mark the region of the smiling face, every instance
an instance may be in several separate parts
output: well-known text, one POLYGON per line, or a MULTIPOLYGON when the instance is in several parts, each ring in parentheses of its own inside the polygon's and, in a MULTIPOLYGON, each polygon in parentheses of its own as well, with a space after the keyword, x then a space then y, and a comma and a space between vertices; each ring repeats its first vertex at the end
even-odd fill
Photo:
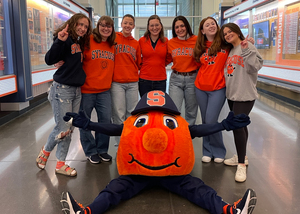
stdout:
POLYGON ((106 24, 107 23, 103 20, 100 24, 99 22, 99 31, 102 38, 102 41, 106 41, 108 37, 112 34, 112 25, 106 24))
POLYGON ((160 32, 162 29, 162 25, 161 25, 159 20, 157 19, 153 19, 149 21, 149 27, 148 31, 149 30, 151 35, 154 36, 159 36, 160 32))
POLYGON ((208 39, 209 38, 214 38, 217 32, 218 28, 217 24, 216 23, 213 19, 208 18, 204 23, 203 25, 203 29, 201 30, 202 34, 206 35, 208 39))
POLYGON ((132 18, 128 17, 124 17, 124 19, 123 19, 121 24, 122 30, 123 35, 126 36, 126 37, 131 35, 131 33, 135 26, 134 21, 132 18))
POLYGON ((187 32, 184 22, 180 20, 179 20, 175 22, 175 32, 177 36, 181 37, 185 37, 187 34, 187 32))
POLYGON ((231 30, 230 28, 226 27, 223 29, 223 33, 225 41, 233 45, 234 46, 236 46, 240 44, 241 40, 239 37, 239 35, 231 30))
POLYGON ((120 175, 134 175, 157 176, 172 176, 189 174, 193 168, 194 164, 194 152, 191 138, 187 122, 179 115, 173 115, 158 111, 150 111, 147 113, 142 113, 129 117, 125 122, 118 149, 117 158, 117 162, 118 170, 120 175))
POLYGON ((85 35, 87 32, 89 26, 89 22, 87 18, 82 18, 80 19, 79 19, 76 25, 75 30, 76 34, 81 37, 85 35))

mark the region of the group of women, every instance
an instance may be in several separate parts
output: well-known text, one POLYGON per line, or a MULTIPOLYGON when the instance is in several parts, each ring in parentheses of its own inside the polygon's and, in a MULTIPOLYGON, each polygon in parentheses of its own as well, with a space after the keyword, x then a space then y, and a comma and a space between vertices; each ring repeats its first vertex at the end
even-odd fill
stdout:
MULTIPOLYGON (((121 25, 123 31, 115 33, 113 20, 107 16, 102 16, 99 20, 95 29, 91 29, 90 21, 84 14, 75 14, 60 28, 54 33, 54 43, 44 58, 48 65, 59 64, 54 76, 48 99, 51 103, 56 124, 47 141, 36 159, 37 165, 40 169, 44 169, 51 151, 57 146, 56 156, 57 160, 56 173, 74 177, 77 171, 65 164, 67 154, 71 139, 72 127, 68 126, 62 119, 66 112, 78 112, 79 108, 90 118, 93 109, 97 111, 98 122, 121 124, 130 116, 138 101, 139 97, 152 90, 160 90, 166 92, 166 66, 173 61, 168 92, 180 112, 184 99, 185 107, 185 118, 190 125, 195 124, 199 105, 203 124, 217 123, 221 110, 227 97, 229 108, 236 114, 249 114, 257 97, 256 84, 258 70, 262 67, 262 59, 254 46, 246 40, 238 26, 232 23, 224 24, 221 29, 212 17, 205 18, 200 23, 198 36, 194 35, 188 22, 184 16, 177 16, 172 23, 172 39, 168 40, 164 35, 163 25, 159 16, 153 15, 148 19, 147 30, 142 38, 138 41, 133 38, 131 33, 135 26, 135 18, 128 14, 123 17, 121 25)), ((246 166, 248 162, 246 155, 246 147, 248 135, 247 127, 233 131, 238 156, 225 160, 226 151, 221 132, 203 138, 203 153, 202 162, 208 162, 225 163, 226 165, 237 166, 235 181, 242 182, 246 180, 246 166)), ((109 137, 96 132, 94 138, 90 131, 80 129, 80 138, 85 154, 92 163, 112 160, 108 153, 109 137)))

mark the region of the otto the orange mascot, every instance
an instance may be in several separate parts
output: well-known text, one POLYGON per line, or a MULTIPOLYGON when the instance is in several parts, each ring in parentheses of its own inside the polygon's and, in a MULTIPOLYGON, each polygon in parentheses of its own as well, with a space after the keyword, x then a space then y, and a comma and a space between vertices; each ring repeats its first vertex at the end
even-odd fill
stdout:
POLYGON ((192 138, 211 134, 226 129, 227 131, 246 126, 250 123, 249 117, 245 115, 235 115, 231 111, 227 118, 220 123, 214 124, 206 124, 189 126, 185 119, 181 117, 179 112, 168 94, 161 91, 152 91, 145 94, 140 100, 132 114, 122 125, 108 124, 102 124, 91 122, 81 111, 79 114, 73 113, 67 113, 63 120, 68 121, 77 127, 88 129, 112 136, 121 136, 119 146, 117 153, 117 166, 120 177, 112 180, 90 205, 83 207, 75 201, 69 192, 62 193, 61 203, 63 208, 63 212, 67 214, 98 214, 103 213, 113 205, 119 204, 121 200, 126 200, 131 198, 147 187, 152 186, 160 186, 187 199, 214 214, 228 213, 233 214, 251 214, 256 204, 256 194, 252 189, 248 189, 242 199, 232 205, 223 201, 212 188, 204 184, 202 180, 189 174, 192 170, 195 162, 192 138))

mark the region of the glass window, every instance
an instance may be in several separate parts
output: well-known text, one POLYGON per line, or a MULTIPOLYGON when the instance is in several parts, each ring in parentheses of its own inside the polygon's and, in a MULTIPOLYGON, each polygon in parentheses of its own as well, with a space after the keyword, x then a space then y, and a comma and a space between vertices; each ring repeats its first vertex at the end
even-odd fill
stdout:
POLYGON ((46 53, 50 48, 53 42, 53 34, 57 28, 63 24, 72 14, 62 10, 59 8, 42 0, 27 0, 27 13, 29 32, 29 46, 31 61, 32 71, 42 70, 43 69, 47 69, 48 67, 45 63, 44 58, 46 53))
POLYGON ((153 0, 135 0, 135 16, 138 17, 148 17, 154 14, 155 14, 155 1, 153 0))
POLYGON ((249 17, 250 11, 245 11, 245 12, 238 14, 238 15, 231 18, 229 18, 229 22, 237 24, 240 28, 244 36, 246 37, 249 33, 248 28, 249 30, 249 17))

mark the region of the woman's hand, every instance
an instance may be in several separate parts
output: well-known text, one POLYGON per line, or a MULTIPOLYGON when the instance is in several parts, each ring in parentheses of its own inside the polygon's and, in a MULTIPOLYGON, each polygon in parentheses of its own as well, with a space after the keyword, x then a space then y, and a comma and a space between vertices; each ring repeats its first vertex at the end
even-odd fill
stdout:
POLYGON ((56 68, 60 68, 64 63, 64 61, 63 60, 59 61, 59 62, 54 64, 54 65, 56 68))
POLYGON ((62 41, 66 41, 68 37, 68 31, 67 33, 68 27, 68 23, 65 28, 61 31, 58 33, 58 39, 62 41))
POLYGON ((241 41, 241 42, 240 45, 241 43, 241 48, 244 49, 248 48, 248 36, 244 39, 246 40, 241 41))

